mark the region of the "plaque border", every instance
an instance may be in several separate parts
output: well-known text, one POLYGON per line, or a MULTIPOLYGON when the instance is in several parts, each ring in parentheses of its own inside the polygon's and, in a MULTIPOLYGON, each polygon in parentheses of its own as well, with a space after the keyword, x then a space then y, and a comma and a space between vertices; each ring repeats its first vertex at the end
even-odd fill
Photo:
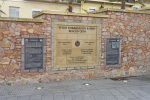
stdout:
POLYGON ((22 39, 21 46, 21 73, 37 72, 46 72, 46 36, 44 35, 21 35, 22 39), (39 38, 43 39, 43 68, 41 69, 33 69, 25 70, 25 47, 24 43, 25 45, 24 40, 26 38, 35 38, 39 39, 39 38))
POLYGON ((111 38, 106 36, 105 37, 105 46, 104 59, 105 57, 104 62, 104 68, 117 68, 121 67, 121 48, 122 40, 122 36, 111 36, 111 38), (109 39, 119 39, 119 64, 110 65, 106 65, 106 47, 108 38, 109 39))
POLYGON ((52 26, 51 41, 51 51, 52 49, 51 58, 51 67, 52 71, 65 70, 76 70, 85 69, 89 69, 100 68, 101 62, 101 40, 102 26, 102 22, 100 21, 86 21, 78 20, 64 19, 52 19, 51 26, 52 26), (86 67, 88 66, 80 67, 73 67, 59 68, 54 68, 54 22, 69 22, 80 23, 84 23, 82 24, 86 23, 89 24, 87 23, 92 24, 99 24, 99 56, 98 54, 99 57, 98 66, 90 66, 86 67))

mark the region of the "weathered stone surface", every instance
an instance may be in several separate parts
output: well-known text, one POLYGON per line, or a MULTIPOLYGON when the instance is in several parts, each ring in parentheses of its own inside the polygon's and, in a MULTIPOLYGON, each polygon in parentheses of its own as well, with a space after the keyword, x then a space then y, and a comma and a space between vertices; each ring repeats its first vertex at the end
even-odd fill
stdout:
POLYGON ((15 28, 16 33, 17 32, 20 32, 22 30, 19 28, 15 28))
POLYGON ((20 35, 20 32, 15 32, 15 35, 20 35))
POLYGON ((11 27, 9 28, 10 34, 12 34, 14 33, 14 31, 11 27))
POLYGON ((101 34, 106 35, 110 35, 110 32, 104 32, 101 34))
POLYGON ((11 72, 7 69, 4 69, 3 75, 7 77, 12 76, 11 72))
POLYGON ((0 68, 0 74, 4 73, 3 72, 3 69, 0 68))
POLYGON ((34 29, 29 29, 28 31, 29 33, 33 33, 34 31, 34 29))
POLYGON ((140 56, 136 59, 138 60, 142 60, 142 56, 140 56))
POLYGON ((2 75, 0 75, 0 79, 6 78, 2 75))
POLYGON ((127 57, 123 57, 123 61, 126 62, 127 61, 127 57))
POLYGON ((142 49, 138 49, 137 52, 138 53, 142 53, 142 49))
POLYGON ((8 57, 4 57, 2 60, 1 62, 0 60, 0 64, 9 64, 10 60, 8 57))
POLYGON ((26 29, 22 29, 22 31, 26 31, 26 29))
MULTIPOLYGON (((0 56, 3 56, 4 54, 4 49, 2 48, 0 48, 0 56)), ((1 60, 0 59, 0 61, 1 61, 1 60)))
POLYGON ((4 31, 3 34, 6 35, 10 34, 9 31, 4 31))
POLYGON ((11 43, 7 38, 3 38, 2 43, 2 44, 6 44, 6 45, 11 43))
POLYGON ((20 67, 16 64, 15 63, 13 67, 16 69, 20 69, 20 67))
POLYGON ((15 23, 11 23, 11 27, 14 28, 16 27, 16 24, 15 23))
POLYGON ((12 42, 10 49, 14 49, 15 48, 15 44, 13 43, 12 42))
POLYGON ((135 71, 133 67, 130 67, 129 72, 129 74, 132 75, 130 76, 135 75, 135 71))

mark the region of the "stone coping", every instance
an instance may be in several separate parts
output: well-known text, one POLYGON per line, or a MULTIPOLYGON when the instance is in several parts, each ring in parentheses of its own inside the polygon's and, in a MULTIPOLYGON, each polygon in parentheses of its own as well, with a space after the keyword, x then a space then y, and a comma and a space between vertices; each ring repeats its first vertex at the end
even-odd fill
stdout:
MULTIPOLYGON (((98 13, 103 13, 103 12, 112 11, 112 12, 138 13, 138 14, 150 14, 150 12, 145 11, 148 10, 148 9, 143 9, 143 10, 140 9, 140 10, 125 10, 125 9, 113 9, 113 8, 101 9, 101 10, 97 10, 97 11, 90 12, 90 14, 98 14, 98 13)), ((150 9, 150 8, 149 9, 150 9)))
POLYGON ((43 10, 45 11, 42 11, 38 13, 33 15, 33 19, 34 18, 38 17, 44 14, 52 14, 65 15, 75 16, 79 16, 92 17, 98 17, 96 18, 100 17, 104 17, 102 18, 107 17, 108 17, 108 15, 94 14, 78 13, 74 13, 66 12, 58 12, 43 10))
POLYGON ((38 19, 24 18, 16 18, 4 17, 0 17, 0 21, 14 21, 27 22, 38 22, 41 23, 45 21, 42 19, 38 19))
POLYGON ((146 8, 134 9, 137 11, 138 10, 139 11, 150 10, 150 7, 144 7, 146 8))
MULTIPOLYGON (((121 5, 121 2, 112 2, 108 1, 104 0, 106 1, 102 0, 86 0, 86 2, 97 2, 102 3, 115 4, 121 5)), ((127 3, 124 5, 129 6, 134 6, 136 4, 131 3, 127 3)))
MULTIPOLYGON (((56 0, 52 1, 53 0, 23 0, 26 1, 33 2, 37 2, 50 3, 54 3, 63 4, 67 4, 68 6, 68 2, 65 1, 61 2, 60 2, 56 0)), ((81 3, 73 3, 73 5, 79 5, 80 7, 81 3)))

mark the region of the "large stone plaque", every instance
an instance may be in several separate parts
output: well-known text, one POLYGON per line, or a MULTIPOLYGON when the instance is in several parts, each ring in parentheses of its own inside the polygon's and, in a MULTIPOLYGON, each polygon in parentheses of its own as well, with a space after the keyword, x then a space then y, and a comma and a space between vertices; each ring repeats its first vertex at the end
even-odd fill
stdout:
POLYGON ((43 67, 43 39, 41 39, 37 38, 39 39, 35 38, 37 39, 29 38, 30 39, 25 38, 24 41, 25 39, 24 43, 25 41, 25 70, 34 69, 42 69, 43 67))
POLYGON ((81 24, 76 23, 56 22, 54 25, 54 63, 54 68, 73 67, 83 67, 94 66, 98 66, 99 56, 99 24, 81 24))
POLYGON ((106 52, 106 65, 110 65, 119 64, 119 39, 107 39, 106 52))

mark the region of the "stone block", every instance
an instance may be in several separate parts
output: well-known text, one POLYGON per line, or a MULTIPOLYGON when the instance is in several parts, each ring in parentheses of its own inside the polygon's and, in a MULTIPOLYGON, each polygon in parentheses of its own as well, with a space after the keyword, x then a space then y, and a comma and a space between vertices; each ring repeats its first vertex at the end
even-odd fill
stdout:
POLYGON ((30 72, 38 72, 38 69, 31 69, 30 72))
POLYGON ((66 22, 66 20, 64 19, 60 19, 60 22, 66 22))
POLYGON ((81 20, 75 20, 75 22, 81 23, 81 20))
POLYGON ((52 68, 52 71, 58 71, 58 68, 52 68))
POLYGON ((25 69, 24 62, 21 62, 21 70, 24 70, 25 69))
POLYGON ((81 69, 87 69, 89 67, 81 67, 81 69))
POLYGON ((73 69, 78 70, 80 69, 80 67, 76 67, 73 69))
POLYGON ((101 67, 99 66, 95 66, 96 69, 99 69, 101 67))
POLYGON ((52 28, 54 28, 54 22, 52 22, 52 28))
POLYGON ((54 36, 54 28, 52 28, 52 32, 51 35, 54 36))
POLYGON ((25 54, 21 54, 21 61, 24 62, 25 58, 25 54))
POLYGON ((43 46, 43 53, 46 53, 46 46, 43 46))
POLYGON ((30 38, 38 38, 38 36, 36 35, 30 35, 30 38))
POLYGON ((74 70, 74 67, 70 68, 67 68, 67 70, 74 70))
POLYGON ((59 68, 59 70, 66 70, 66 68, 59 68))
POLYGON ((101 24, 103 22, 99 21, 96 21, 97 24, 101 24))
POLYGON ((52 19, 52 21, 60 21, 57 19, 52 19))
POLYGON ((95 21, 88 21, 88 23, 95 23, 95 21))
POLYGON ((29 70, 21 70, 21 73, 29 73, 29 70))
POLYGON ((44 35, 39 35, 39 38, 46 38, 46 36, 44 35))
POLYGON ((52 37, 52 42, 54 42, 54 37, 52 37))
POLYGON ((21 35, 22 38, 29 38, 29 35, 21 35))
POLYGON ((43 69, 46 69, 46 63, 47 62, 43 61, 43 69))
POLYGON ((43 45, 46 46, 46 38, 44 38, 43 41, 43 45))
POLYGON ((90 21, 82 21, 82 23, 88 23, 90 21))
POLYGON ((67 20, 67 22, 74 22, 74 20, 67 20))
POLYGON ((88 69, 94 69, 94 66, 88 66, 88 69))
POLYGON ((44 69, 39 69, 39 72, 46 72, 46 70, 44 69))

